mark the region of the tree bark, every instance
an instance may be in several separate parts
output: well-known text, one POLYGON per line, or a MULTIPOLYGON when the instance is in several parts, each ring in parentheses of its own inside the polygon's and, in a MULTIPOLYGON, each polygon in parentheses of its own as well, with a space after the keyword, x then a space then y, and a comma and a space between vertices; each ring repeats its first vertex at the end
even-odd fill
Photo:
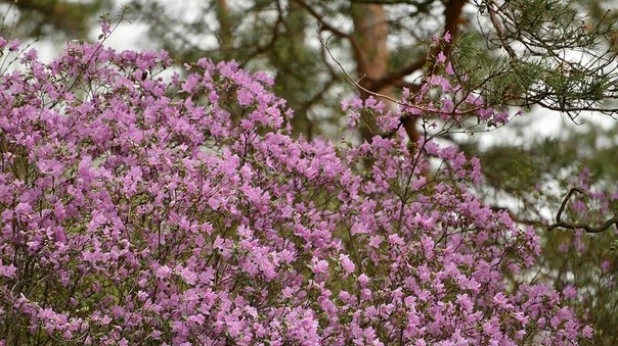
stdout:
MULTIPOLYGON (((353 3, 351 6, 351 12, 354 25, 354 35, 358 43, 360 49, 354 53, 357 65, 357 73, 360 80, 359 84, 373 92, 378 93, 395 99, 395 93, 392 85, 386 85, 375 90, 371 90, 371 81, 380 79, 388 74, 388 70, 389 50, 387 45, 388 31, 388 15, 382 5, 353 3)), ((375 115, 366 113, 361 115, 362 126, 361 127, 361 135, 363 140, 371 141, 372 137, 378 134, 377 129, 375 115)), ((386 109, 394 106, 390 101, 383 99, 382 101, 386 103, 386 109)), ((370 96, 365 92, 361 91, 361 98, 365 99, 370 96)))
MULTIPOLYGON (((305 43, 306 39, 305 30, 307 23, 306 14, 303 8, 295 1, 289 1, 288 11, 285 20, 287 46, 290 51, 287 55, 289 60, 287 66, 298 66, 306 63, 306 55, 307 53, 305 43)), ((312 124, 309 120, 307 112, 302 106, 304 100, 299 99, 299 94, 302 94, 302 79, 297 71, 289 71, 285 75, 277 77, 282 78, 281 85, 290 87, 289 90, 283 90, 282 94, 293 101, 294 117, 292 120, 293 134, 296 137, 302 135, 309 140, 313 134, 312 124)))
POLYGON ((230 51, 233 47, 232 25, 229 13, 229 8, 226 0, 217 0, 217 16, 219 23, 220 27, 219 32, 219 38, 224 57, 227 58, 230 53, 230 51))

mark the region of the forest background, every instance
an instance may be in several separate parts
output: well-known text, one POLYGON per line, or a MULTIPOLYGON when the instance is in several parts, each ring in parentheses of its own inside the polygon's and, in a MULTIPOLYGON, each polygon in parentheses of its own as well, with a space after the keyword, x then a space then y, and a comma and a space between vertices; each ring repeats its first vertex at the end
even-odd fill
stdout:
MULTIPOLYGON (((108 0, 80 1, 23 0, 1 2, 2 36, 17 37, 51 54, 70 40, 96 41, 102 16, 117 28, 106 44, 118 49, 166 49, 179 66, 205 56, 215 61, 235 59, 243 69, 266 71, 275 77, 276 94, 286 99, 295 112, 294 135, 310 139, 322 136, 337 140, 343 138, 357 143, 379 134, 374 123, 375 114, 363 114, 360 131, 350 133, 346 116, 341 110, 340 100, 358 94, 364 99, 373 93, 397 100, 405 87, 415 93, 438 54, 429 48, 433 35, 451 35, 451 43, 445 47, 446 58, 462 76, 469 72, 469 87, 480 91, 490 105, 511 113, 523 110, 524 115, 505 127, 470 124, 464 132, 450 133, 443 139, 482 161, 484 181, 476 193, 496 209, 507 209, 518 223, 535 227, 543 243, 542 255, 532 275, 534 281, 548 283, 559 291, 574 289, 578 292, 581 316, 595 328, 594 345, 614 345, 618 343, 618 295, 615 290, 618 259, 615 250, 616 230, 613 226, 600 232, 588 232, 582 227, 550 229, 569 189, 583 185, 606 194, 616 193, 618 129, 616 123, 616 26, 618 5, 611 1, 581 0, 564 1, 548 0, 495 1, 435 0, 354 0, 350 1, 270 0, 153 1, 134 1, 122 4, 108 0)), ((586 211, 585 216, 572 214, 573 221, 594 227, 613 216, 598 214, 593 196, 582 195, 572 199, 586 211)), ((418 139, 423 129, 412 117, 401 120, 411 140, 418 139)))

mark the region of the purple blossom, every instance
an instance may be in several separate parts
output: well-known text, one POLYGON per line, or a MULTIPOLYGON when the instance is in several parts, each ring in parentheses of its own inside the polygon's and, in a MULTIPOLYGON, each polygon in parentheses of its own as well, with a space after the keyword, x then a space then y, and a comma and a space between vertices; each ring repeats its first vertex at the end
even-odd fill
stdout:
MULTIPOLYGON (((264 73, 250 74, 233 62, 215 64, 206 58, 187 66, 186 78, 177 74, 167 80, 151 78, 152 72, 168 69, 172 63, 166 52, 118 52, 100 45, 72 44, 51 64, 38 63, 35 52, 25 53, 20 71, 4 73, 0 83, 0 133, 11 149, 2 155, 3 167, 11 167, 15 160, 28 167, 28 179, 11 169, 0 170, 0 297, 0 324, 12 323, 32 345, 39 334, 64 342, 85 334, 83 343, 110 345, 135 344, 150 339, 169 345, 210 344, 262 344, 342 345, 353 344, 388 345, 401 342, 412 345, 519 344, 525 332, 548 337, 546 344, 569 344, 594 333, 577 320, 568 300, 546 286, 529 286, 522 274, 515 294, 505 288, 502 273, 506 270, 527 270, 541 250, 534 228, 519 230, 506 213, 494 211, 469 191, 482 180, 480 160, 427 138, 416 143, 422 150, 410 152, 404 130, 351 147, 324 140, 292 139, 288 123, 293 113, 270 90, 273 80, 264 73), (66 83, 81 76, 93 94, 86 97, 66 83), (443 162, 430 179, 425 173, 436 160, 443 162)), ((355 121, 365 109, 377 113, 381 128, 394 131, 403 115, 434 122, 437 113, 446 124, 456 126, 467 116, 506 122, 504 113, 485 107, 481 97, 462 94, 447 64, 447 75, 431 76, 417 94, 404 93, 400 112, 373 98, 344 101, 341 105, 355 121), (440 89, 435 100, 432 89, 440 89)), ((562 293, 568 299, 575 294, 568 286, 562 293)), ((610 264, 600 265, 606 273, 610 264)))
POLYGON ((446 57, 442 51, 440 51, 436 59, 436 61, 440 64, 444 64, 446 60, 446 57))

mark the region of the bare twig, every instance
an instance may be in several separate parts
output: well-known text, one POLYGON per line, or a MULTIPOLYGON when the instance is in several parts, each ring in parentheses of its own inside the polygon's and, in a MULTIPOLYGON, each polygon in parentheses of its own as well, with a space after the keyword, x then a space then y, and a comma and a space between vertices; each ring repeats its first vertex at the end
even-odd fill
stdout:
POLYGON ((581 189, 577 188, 572 188, 567 195, 563 201, 558 211, 556 218, 556 223, 549 226, 548 230, 550 231, 556 228, 563 228, 572 230, 581 229, 585 230, 588 233, 599 233, 603 232, 607 230, 614 224, 618 229, 618 214, 616 214, 611 218, 607 220, 602 224, 595 227, 587 224, 577 223, 573 223, 565 222, 561 221, 561 217, 567 204, 574 192, 577 192, 582 194, 585 192, 581 189))
POLYGON ((517 55, 514 50, 509 43, 502 29, 502 27, 497 17, 497 12, 500 7, 493 0, 489 2, 487 7, 490 19, 496 31, 497 36, 501 42, 503 47, 512 59, 517 59, 517 55), (498 9, 498 10, 494 9, 495 5, 498 9))
POLYGON ((320 30, 326 30, 339 37, 347 39, 350 43, 354 52, 360 56, 362 56, 362 50, 359 44, 355 38, 350 34, 340 30, 334 26, 324 20, 323 15, 321 15, 317 12, 310 6, 302 0, 293 0, 302 7, 315 19, 320 23, 320 30))

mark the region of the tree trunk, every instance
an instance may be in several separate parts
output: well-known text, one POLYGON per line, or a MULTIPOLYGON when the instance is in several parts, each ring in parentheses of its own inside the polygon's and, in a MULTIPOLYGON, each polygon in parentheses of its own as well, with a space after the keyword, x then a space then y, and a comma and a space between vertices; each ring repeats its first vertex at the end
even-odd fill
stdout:
POLYGON ((220 28, 218 33, 219 37, 220 43, 225 61, 232 54, 231 50, 233 47, 233 42, 232 25, 229 13, 229 8, 226 0, 217 0, 218 7, 217 8, 217 17, 219 22, 220 28))
MULTIPOLYGON (((363 4, 353 3, 351 6, 351 12, 354 25, 354 36, 360 48, 355 57, 357 64, 357 73, 359 78, 361 78, 360 85, 366 88, 371 88, 371 81, 380 79, 388 73, 389 50, 387 45, 388 29, 388 16, 383 6, 375 4, 363 4)), ((378 134, 376 123, 375 114, 366 113, 361 116, 362 125, 361 128, 361 135, 363 140, 371 141, 372 137, 378 134)), ((392 98, 395 98, 395 93, 392 85, 387 85, 377 90, 369 90, 392 98)), ((386 109, 394 106, 390 101, 383 99, 386 104, 386 109)), ((361 98, 366 99, 370 95, 361 90, 361 98)))
MULTIPOLYGON (((288 11, 285 20, 286 33, 284 39, 287 40, 285 46, 290 50, 286 56, 288 60, 286 66, 300 67, 307 62, 307 54, 305 40, 306 38, 305 31, 307 24, 306 14, 303 8, 295 1, 289 1, 288 11)), ((290 105, 294 110, 294 118, 292 119, 293 135, 295 137, 302 135, 309 140, 312 136, 312 125, 308 118, 307 112, 302 106, 304 101, 299 95, 305 95, 302 89, 306 89, 303 82, 310 79, 303 78, 302 74, 297 71, 288 71, 284 74, 279 76, 281 85, 287 90, 281 90, 280 95, 292 102, 290 105)))

